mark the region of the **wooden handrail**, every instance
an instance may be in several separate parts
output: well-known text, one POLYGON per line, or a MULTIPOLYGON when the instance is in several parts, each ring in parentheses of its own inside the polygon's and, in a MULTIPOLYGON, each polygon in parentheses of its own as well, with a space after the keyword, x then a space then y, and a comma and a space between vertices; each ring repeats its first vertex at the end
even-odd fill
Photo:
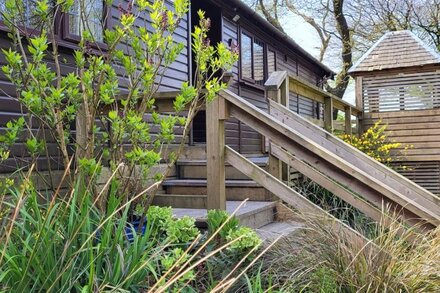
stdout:
MULTIPOLYGON (((416 193, 408 194, 403 194, 372 176, 356 166, 348 162, 331 151, 283 123, 279 122, 267 113, 257 108, 242 98, 229 91, 222 91, 219 95, 219 107, 208 107, 209 111, 207 115, 214 119, 212 112, 219 112, 218 117, 225 119, 230 116, 234 117, 269 138, 274 143, 284 148, 288 153, 295 154, 296 158, 300 159, 319 171, 340 182, 351 190, 359 194, 380 209, 386 204, 394 210, 400 212, 408 224, 413 225, 417 223, 426 228, 431 228, 440 224, 440 214, 436 210, 439 206, 432 207, 433 202, 422 197, 410 198, 416 193)), ((222 164, 221 153, 213 152, 208 150, 208 163, 218 167, 222 164)), ((218 186, 224 184, 216 172, 208 172, 208 182, 212 180, 218 186)), ((215 127, 213 132, 209 132, 208 140, 218 136, 224 141, 224 136, 217 132, 215 127)), ((221 141, 218 146, 222 147, 221 141)))
POLYGON ((437 213, 440 214, 440 198, 433 194, 397 172, 380 163, 356 148, 346 143, 337 137, 330 135, 316 125, 307 121, 297 114, 291 111, 285 107, 273 101, 269 101, 269 106, 271 114, 277 120, 282 121, 288 126, 299 131, 304 135, 333 153, 337 154, 340 158, 350 162, 367 173, 384 183, 395 188, 396 190, 405 195, 414 197, 414 199, 420 198, 427 200, 426 205, 432 205, 437 213))
POLYGON ((325 98, 330 98, 333 100, 334 108, 340 110, 345 111, 346 107, 351 107, 353 116, 358 116, 362 115, 362 110, 354 105, 328 92, 327 92, 313 84, 297 76, 289 75, 289 79, 291 86, 291 90, 298 94, 302 95, 318 102, 323 103, 325 98))

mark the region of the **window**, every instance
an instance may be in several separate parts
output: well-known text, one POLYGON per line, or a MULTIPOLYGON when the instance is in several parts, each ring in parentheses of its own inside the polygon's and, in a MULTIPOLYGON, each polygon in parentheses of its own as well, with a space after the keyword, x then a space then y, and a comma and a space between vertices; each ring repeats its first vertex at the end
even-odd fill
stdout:
POLYGON ((105 6, 103 0, 76 0, 65 18, 65 37, 68 39, 79 40, 81 35, 84 31, 89 31, 95 42, 100 43, 104 42, 105 16, 105 6), (83 9, 81 9, 81 4, 83 4, 83 9))
MULTIPOLYGON (((41 29, 42 23, 38 16, 36 14, 34 8, 37 0, 24 0, 15 2, 16 5, 20 5, 19 10, 21 13, 17 22, 21 27, 25 28, 34 29, 38 30, 41 29)), ((3 13, 6 12, 6 0, 0 0, 0 21, 4 20, 3 19, 3 13)), ((47 5, 53 5, 50 1, 47 5)))
POLYGON ((242 33, 241 36, 241 44, 240 48, 241 60, 241 74, 242 78, 253 80, 252 59, 252 38, 244 33, 242 33))
POLYGON ((263 85, 266 78, 265 61, 265 44, 259 40, 248 34, 242 31, 240 41, 241 41, 240 46, 241 73, 241 79, 258 85, 263 85))
POLYGON ((267 52, 267 64, 268 76, 272 73, 276 71, 276 55, 274 51, 269 49, 267 52))
MULTIPOLYGON (((54 18, 61 19, 61 28, 55 27, 55 33, 60 35, 61 38, 67 41, 72 41, 75 43, 81 39, 81 35, 86 31, 88 31, 96 44, 101 48, 106 48, 103 44, 104 40, 104 29, 106 28, 109 17, 107 14, 110 10, 106 8, 105 0, 73 0, 73 4, 68 12, 64 13, 58 11, 54 18)), ((40 18, 35 13, 36 0, 22 0, 22 2, 17 1, 16 3, 22 3, 21 11, 23 12, 18 21, 23 28, 31 29, 36 31, 41 30, 43 24, 40 18)), ((6 11, 6 0, 0 0, 0 24, 3 17, 2 12, 6 11)), ((47 1, 52 8, 48 11, 55 12, 53 6, 56 1, 47 1)), ((6 29, 3 25, 1 29, 6 29)), ((62 45, 68 45, 67 43, 62 45)))
POLYGON ((264 44, 254 39, 253 46, 253 65, 254 79, 256 84, 263 85, 264 83, 265 76, 264 75, 264 44))

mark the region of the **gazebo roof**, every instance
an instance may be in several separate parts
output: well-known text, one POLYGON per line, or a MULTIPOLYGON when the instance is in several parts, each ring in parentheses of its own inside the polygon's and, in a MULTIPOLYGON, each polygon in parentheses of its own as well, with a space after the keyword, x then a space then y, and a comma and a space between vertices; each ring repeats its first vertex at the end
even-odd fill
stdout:
POLYGON ((388 69, 403 68, 430 65, 440 65, 440 54, 428 46, 410 31, 404 30, 402 31, 397 31, 389 32, 382 36, 349 70, 350 74, 361 72, 365 72, 378 71, 388 69))

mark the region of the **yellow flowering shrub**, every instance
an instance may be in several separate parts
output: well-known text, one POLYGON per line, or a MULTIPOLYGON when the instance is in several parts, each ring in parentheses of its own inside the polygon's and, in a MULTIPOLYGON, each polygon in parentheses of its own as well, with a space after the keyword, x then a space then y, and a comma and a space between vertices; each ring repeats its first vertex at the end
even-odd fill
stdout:
POLYGON ((413 146, 403 144, 389 139, 386 133, 387 125, 382 125, 380 120, 371 127, 360 136, 343 134, 339 135, 341 139, 355 147, 369 156, 382 163, 388 165, 394 161, 398 160, 403 155, 405 151, 413 146))

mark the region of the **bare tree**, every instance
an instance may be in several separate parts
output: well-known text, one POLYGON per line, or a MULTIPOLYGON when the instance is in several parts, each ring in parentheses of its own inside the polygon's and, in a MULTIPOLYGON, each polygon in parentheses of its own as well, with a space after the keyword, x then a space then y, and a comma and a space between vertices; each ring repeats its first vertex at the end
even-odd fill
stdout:
POLYGON ((290 13, 300 17, 316 31, 320 41, 318 60, 322 61, 336 52, 339 57, 339 64, 340 68, 335 81, 332 85, 327 84, 326 89, 339 97, 343 96, 349 83, 348 69, 352 66, 354 55, 358 57, 385 33, 389 31, 410 30, 414 32, 420 37, 440 50, 440 0, 249 0, 248 2, 261 12, 267 20, 277 27, 281 26, 280 16, 290 13))

